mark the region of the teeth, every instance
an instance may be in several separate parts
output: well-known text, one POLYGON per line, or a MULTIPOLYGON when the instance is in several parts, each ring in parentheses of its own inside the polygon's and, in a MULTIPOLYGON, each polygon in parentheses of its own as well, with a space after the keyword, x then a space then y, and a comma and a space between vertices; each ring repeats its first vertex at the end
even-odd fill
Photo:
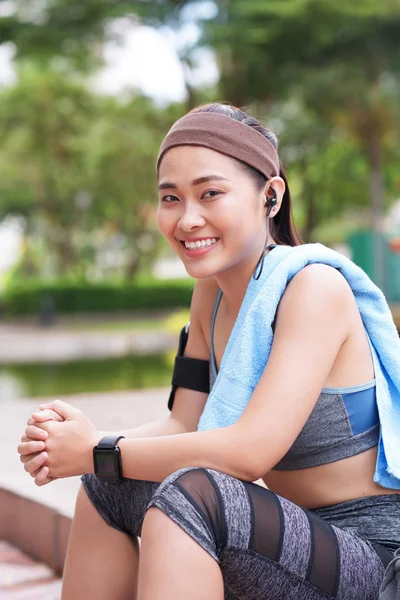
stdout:
POLYGON ((193 242, 189 242, 185 241, 185 247, 189 249, 193 249, 204 248, 212 245, 216 243, 218 239, 214 238, 209 238, 204 240, 193 242))

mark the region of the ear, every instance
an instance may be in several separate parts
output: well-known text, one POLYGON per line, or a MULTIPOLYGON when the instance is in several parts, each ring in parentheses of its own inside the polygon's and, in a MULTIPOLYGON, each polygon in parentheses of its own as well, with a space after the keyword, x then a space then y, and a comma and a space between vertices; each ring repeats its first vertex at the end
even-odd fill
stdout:
POLYGON ((264 190, 264 197, 271 197, 272 195, 270 189, 271 187, 275 191, 276 197, 277 202, 270 216, 273 217, 277 214, 280 208, 285 190, 286 188, 284 180, 280 176, 276 176, 269 179, 266 184, 264 190))

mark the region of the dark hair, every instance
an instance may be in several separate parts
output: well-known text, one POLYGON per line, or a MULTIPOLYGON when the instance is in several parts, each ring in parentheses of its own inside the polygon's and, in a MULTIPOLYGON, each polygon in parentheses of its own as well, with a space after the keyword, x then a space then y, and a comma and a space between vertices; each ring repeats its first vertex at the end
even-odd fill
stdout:
MULTIPOLYGON (((270 232, 277 244, 293 246, 301 245, 303 242, 296 229, 293 218, 291 196, 286 175, 282 164, 280 160, 280 165, 279 176, 285 181, 285 190, 280 209, 278 213, 274 218, 270 220, 270 232)), ((207 112, 221 114, 243 123, 254 129, 264 136, 278 150, 278 140, 275 134, 256 119, 240 109, 230 105, 221 103, 209 103, 197 107, 193 109, 188 113, 207 112)), ((258 189, 262 189, 268 180, 261 172, 243 162, 238 160, 240 164, 253 178, 258 189)))

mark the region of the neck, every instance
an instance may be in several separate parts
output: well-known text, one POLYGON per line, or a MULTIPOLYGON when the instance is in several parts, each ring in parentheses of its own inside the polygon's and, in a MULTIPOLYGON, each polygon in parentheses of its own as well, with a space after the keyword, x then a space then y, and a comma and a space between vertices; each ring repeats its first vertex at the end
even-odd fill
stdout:
MULTIPOLYGON (((253 276, 256 262, 253 260, 249 262, 243 262, 216 276, 217 283, 222 292, 226 312, 228 316, 236 318, 238 314, 246 292, 250 281, 253 276)), ((268 244, 275 244, 274 240, 270 238, 268 244)), ((265 255, 266 257, 271 250, 267 249, 265 255)))

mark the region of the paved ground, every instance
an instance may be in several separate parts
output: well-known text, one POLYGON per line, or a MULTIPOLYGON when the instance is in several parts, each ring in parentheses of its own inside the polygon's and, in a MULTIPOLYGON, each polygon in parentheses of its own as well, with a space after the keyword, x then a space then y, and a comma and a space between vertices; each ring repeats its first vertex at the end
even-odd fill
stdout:
POLYGON ((3 600, 59 600, 61 592, 61 579, 55 576, 53 572, 45 565, 36 562, 8 543, 0 540, 0 598, 3 600))

